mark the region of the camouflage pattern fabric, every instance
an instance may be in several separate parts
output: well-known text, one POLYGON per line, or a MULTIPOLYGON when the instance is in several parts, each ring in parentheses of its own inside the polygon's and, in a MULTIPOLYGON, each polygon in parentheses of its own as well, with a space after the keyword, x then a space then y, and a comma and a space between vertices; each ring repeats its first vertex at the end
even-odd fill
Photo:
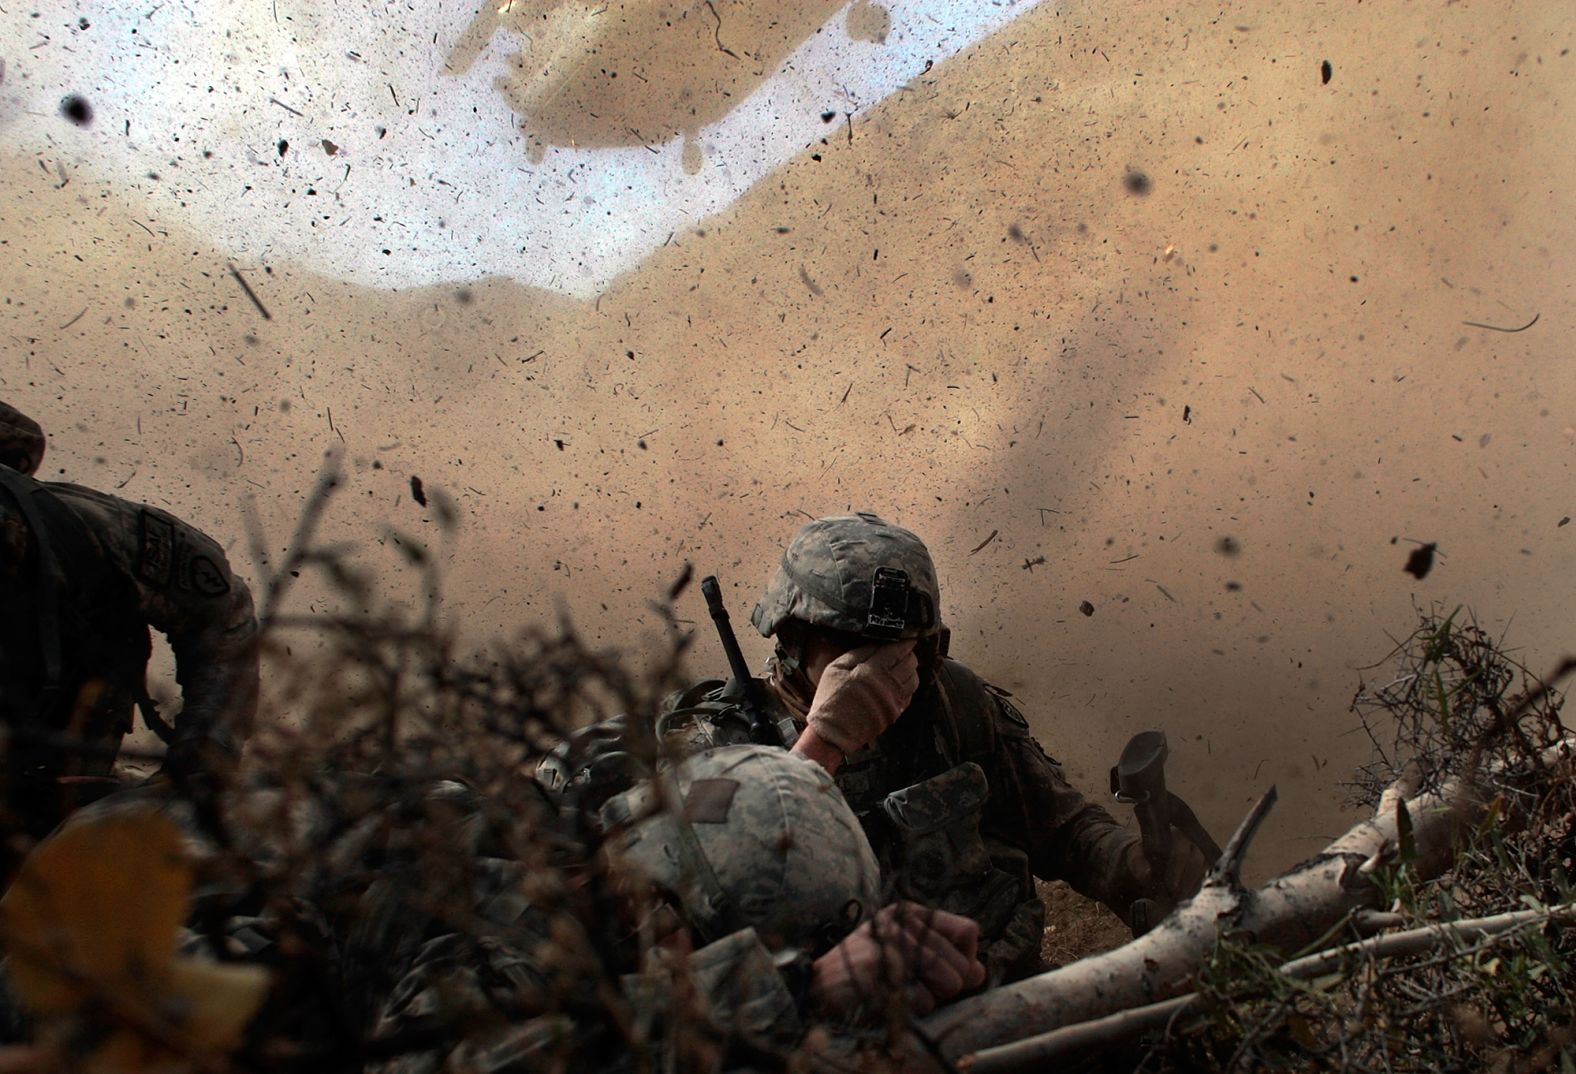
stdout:
POLYGON ((938 583, 929 552, 917 536, 868 512, 816 520, 803 527, 790 544, 751 619, 762 636, 772 637, 789 620, 870 638, 892 639, 928 636, 940 632, 938 583))
POLYGON ((606 847, 615 868, 677 898, 688 926, 705 942, 749 927, 774 950, 792 948, 818 954, 834 945, 880 907, 878 866, 861 826, 824 768, 774 747, 743 743, 694 753, 601 807, 600 826, 609 832, 606 847))

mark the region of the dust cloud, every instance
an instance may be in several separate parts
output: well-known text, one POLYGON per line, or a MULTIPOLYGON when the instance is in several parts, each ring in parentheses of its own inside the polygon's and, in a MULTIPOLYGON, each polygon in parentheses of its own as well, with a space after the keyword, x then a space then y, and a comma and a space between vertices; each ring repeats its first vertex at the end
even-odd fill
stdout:
MULTIPOLYGON (((1344 827, 1340 782, 1367 750, 1346 708, 1359 678, 1427 606, 1468 606, 1537 670, 1571 650, 1576 369, 1568 354, 1576 223, 1570 192, 1575 15, 1555 4, 1299 7, 1222 17, 1216 5, 1034 4, 955 54, 923 55, 891 96, 857 103, 824 89, 825 123, 721 210, 697 214, 591 298, 536 286, 500 275, 380 288, 299 260, 219 241, 187 203, 223 183, 264 228, 283 216, 326 234, 352 216, 327 186, 262 187, 281 156, 318 153, 318 170, 368 166, 351 139, 264 103, 284 83, 257 57, 217 57, 280 128, 248 158, 163 130, 138 159, 143 179, 99 165, 94 141, 122 138, 113 86, 29 78, 37 44, 60 50, 96 12, 5 16, 0 129, 35 131, 0 148, 0 390, 50 431, 45 473, 170 508, 220 538, 241 574, 257 578, 242 514, 251 505, 277 557, 327 450, 342 452, 348 476, 329 534, 358 542, 398 588, 396 541, 427 541, 447 562, 446 613, 477 638, 569 612, 587 635, 637 652, 659 629, 649 606, 689 564, 717 575, 742 622, 786 537, 807 517, 858 507, 901 521, 932 543, 956 654, 1016 695, 1041 739, 1091 793, 1131 733, 1162 727, 1172 739, 1171 781, 1221 839, 1271 782, 1283 795, 1258 852, 1260 870, 1287 865, 1344 827), (463 522, 451 540, 411 494, 411 477, 451 498, 463 522), (79 91, 97 117, 81 134, 57 103, 79 91), (1423 579, 1405 571, 1412 550, 1432 541, 1438 553, 1423 579)), ((888 49, 942 32, 901 4, 716 4, 513 5, 453 13, 432 65, 450 79, 493 56, 522 172, 575 147, 673 141, 672 172, 709 174, 740 162, 704 149, 708 130, 818 34, 888 49)), ((697 673, 722 664, 695 592, 680 610, 698 623, 697 673)), ((327 42, 305 36, 277 64, 298 82, 327 42)), ((604 216, 589 198, 564 210, 592 239, 604 216)), ((279 2, 279 16, 324 22, 330 5, 279 2)), ((183 32, 171 9, 141 63, 183 32)), ((182 65, 164 73, 192 84, 219 76, 182 65)), ((394 120, 357 112, 365 139, 394 120)), ((322 613, 332 598, 308 588, 299 603, 322 613)))

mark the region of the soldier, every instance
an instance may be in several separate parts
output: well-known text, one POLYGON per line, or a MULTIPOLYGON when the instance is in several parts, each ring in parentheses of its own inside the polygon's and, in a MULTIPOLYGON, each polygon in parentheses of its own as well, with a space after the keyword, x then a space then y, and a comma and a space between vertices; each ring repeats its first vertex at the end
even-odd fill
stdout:
MULTIPOLYGON (((777 748, 738 744, 700 752, 604 803, 597 824, 606 830, 602 861, 617 904, 610 915, 590 914, 572 893, 559 891, 555 903, 541 897, 551 886, 518 863, 495 863, 513 882, 471 887, 490 891, 469 916, 470 930, 454 930, 452 909, 440 915, 385 1005, 374 1040, 441 1040, 440 1046, 413 1052, 393 1065, 403 1074, 440 1070, 735 1069, 742 1063, 778 1067, 803 1045, 808 1025, 829 1023, 846 1034, 880 1027, 891 1002, 921 1012, 983 982, 986 971, 977 958, 977 928, 967 919, 905 903, 879 909, 879 869, 860 825, 823 769, 777 748)), ((421 929, 402 922, 399 932, 420 937, 421 929)), ((399 920, 373 909, 369 921, 399 920)))
POLYGON ((254 722, 258 691, 257 625, 249 588, 232 574, 222 549, 207 536, 162 510, 65 483, 35 480, 46 443, 38 423, 0 402, 0 584, 9 596, 0 636, 0 732, 6 797, 22 828, 38 839, 74 808, 116 787, 111 771, 123 736, 132 729, 134 704, 167 745, 163 769, 181 779, 233 765, 254 722), (149 626, 164 632, 173 651, 184 703, 172 727, 160 719, 146 692, 145 671, 151 650, 149 626))
MULTIPOLYGON (((831 774, 864 826, 895 896, 971 918, 980 926, 982 959, 993 985, 1039 971, 1045 910, 1034 889, 1034 877, 1063 880, 1127 918, 1135 899, 1160 896, 1170 903, 1195 892, 1207 865, 1201 852, 1177 833, 1167 877, 1153 877, 1139 838, 1072 787, 1032 735, 1010 698, 949 657, 932 557, 917 536, 870 513, 813 520, 794 537, 751 620, 776 646, 757 695, 766 709, 764 724, 784 728, 794 753, 816 761, 831 774)), ((580 732, 543 763, 537 777, 569 804, 602 796, 607 785, 625 777, 634 755, 627 745, 650 731, 624 717, 580 732)), ((747 739, 762 722, 733 685, 710 679, 673 698, 650 729, 685 748, 747 739)))

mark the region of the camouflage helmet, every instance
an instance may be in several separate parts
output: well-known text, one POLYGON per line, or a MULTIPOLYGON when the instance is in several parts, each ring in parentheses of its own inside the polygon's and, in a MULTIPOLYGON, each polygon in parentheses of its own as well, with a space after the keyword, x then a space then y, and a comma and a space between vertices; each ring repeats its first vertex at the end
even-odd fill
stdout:
POLYGON ((927 637, 940 632, 939 590, 931 557, 924 543, 913 533, 866 512, 817 519, 804 526, 791 541, 772 580, 752 614, 752 622, 763 636, 772 637, 788 619, 875 639, 890 640, 927 637))
POLYGON ((751 744, 720 747, 699 753, 609 801, 600 812, 615 866, 640 877, 675 900, 688 925, 707 943, 746 927, 753 927, 770 949, 794 948, 818 952, 829 948, 879 907, 879 868, 861 825, 825 769, 779 748, 751 744))
POLYGON ((44 455, 46 443, 41 427, 32 419, 4 402, 0 402, 0 465, 4 465, 29 476, 38 470, 44 455))

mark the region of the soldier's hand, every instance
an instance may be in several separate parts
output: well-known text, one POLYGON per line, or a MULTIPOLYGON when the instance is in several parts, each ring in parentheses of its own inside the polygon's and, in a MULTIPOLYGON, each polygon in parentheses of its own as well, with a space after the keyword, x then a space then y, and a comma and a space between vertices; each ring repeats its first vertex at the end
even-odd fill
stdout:
POLYGON ((1157 882, 1140 840, 1130 844, 1126 852, 1128 872, 1132 875, 1136 888, 1148 896, 1161 898, 1173 904, 1183 901, 1197 893, 1205 875, 1212 864, 1195 844, 1173 828, 1171 849, 1163 876, 1157 882))
POLYGON ((1174 832, 1172 853, 1166 871, 1165 884, 1167 892, 1173 900, 1179 902, 1198 893, 1205 875, 1213 864, 1193 842, 1179 833, 1174 832))
POLYGON ((921 1014, 983 983, 987 972, 978 957, 979 928, 972 919, 902 901, 884 908, 812 965, 809 998, 824 1012, 848 1016, 863 1006, 879 1012, 882 999, 900 990, 906 993, 913 1012, 921 1014))
POLYGON ((806 721, 817 737, 847 755, 873 741, 895 721, 907 707, 918 686, 918 661, 914 652, 915 640, 866 645, 846 652, 830 662, 822 672, 806 721))

